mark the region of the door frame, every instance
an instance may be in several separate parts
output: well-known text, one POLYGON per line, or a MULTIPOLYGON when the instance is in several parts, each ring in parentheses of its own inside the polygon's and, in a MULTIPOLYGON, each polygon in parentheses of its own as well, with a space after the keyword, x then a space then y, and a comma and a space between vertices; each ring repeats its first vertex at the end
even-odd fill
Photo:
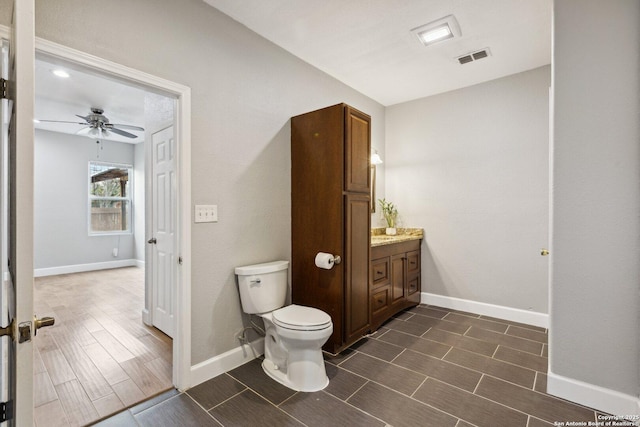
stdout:
MULTIPOLYGON (((35 42, 35 54, 57 59, 127 81, 176 97, 175 126, 177 159, 176 166, 177 192, 177 229, 175 245, 177 255, 182 260, 177 269, 176 298, 176 329, 173 341, 173 383, 180 391, 189 388, 191 384, 191 235, 191 177, 189 172, 191 164, 191 91, 190 87, 161 78, 60 44, 36 37, 35 42)), ((0 24, 0 37, 8 39, 10 29, 0 24)))

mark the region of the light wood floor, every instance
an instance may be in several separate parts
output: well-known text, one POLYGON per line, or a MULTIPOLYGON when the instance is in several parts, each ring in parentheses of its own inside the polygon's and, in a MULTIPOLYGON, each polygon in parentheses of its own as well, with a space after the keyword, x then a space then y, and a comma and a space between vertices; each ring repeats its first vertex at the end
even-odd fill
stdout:
POLYGON ((34 289, 34 310, 38 317, 55 316, 55 326, 40 329, 34 339, 34 417, 37 427, 83 426, 155 395, 172 387, 172 340, 157 329, 144 325, 140 317, 144 306, 144 270, 135 267, 36 278, 34 289))

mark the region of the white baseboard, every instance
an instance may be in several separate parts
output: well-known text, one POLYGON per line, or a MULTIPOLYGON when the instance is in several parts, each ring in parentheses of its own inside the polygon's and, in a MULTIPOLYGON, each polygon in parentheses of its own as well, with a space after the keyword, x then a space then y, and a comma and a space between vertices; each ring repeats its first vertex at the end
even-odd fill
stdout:
POLYGON ((135 266, 137 265, 137 260, 133 259, 127 259, 125 260, 120 260, 96 263, 72 265, 55 267, 34 269, 34 277, 38 277, 83 272, 117 268, 135 266))
POLYGON ((547 393, 609 414, 622 416, 629 415, 635 416, 640 415, 640 399, 636 396, 629 395, 609 389, 558 375, 548 371, 547 376, 547 393))
POLYGON ((139 268, 144 268, 145 266, 145 261, 141 260, 136 260, 136 266, 139 268))
POLYGON ((549 318, 548 314, 485 303, 475 301, 423 292, 421 294, 421 303, 431 305, 452 309, 470 312, 476 314, 488 316, 516 322, 545 328, 549 328, 549 318))
POLYGON ((192 387, 204 382, 244 364, 262 355, 264 351, 264 338, 258 338, 249 345, 244 345, 231 350, 195 365, 191 367, 190 383, 192 387))

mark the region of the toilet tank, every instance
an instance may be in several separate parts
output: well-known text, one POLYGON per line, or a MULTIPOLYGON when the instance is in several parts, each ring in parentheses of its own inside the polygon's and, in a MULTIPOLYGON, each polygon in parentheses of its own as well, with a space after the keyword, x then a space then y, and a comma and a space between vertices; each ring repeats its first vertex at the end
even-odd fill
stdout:
POLYGON ((238 278, 240 296, 243 312, 250 314, 263 313, 270 312, 284 306, 286 301, 288 261, 274 261, 272 262, 239 267, 235 267, 235 273, 238 278))

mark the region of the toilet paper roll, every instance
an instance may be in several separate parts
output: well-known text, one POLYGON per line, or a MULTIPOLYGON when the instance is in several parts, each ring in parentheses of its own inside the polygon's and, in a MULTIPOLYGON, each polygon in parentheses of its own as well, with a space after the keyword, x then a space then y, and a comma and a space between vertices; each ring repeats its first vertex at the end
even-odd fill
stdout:
POLYGON ((334 256, 331 254, 326 253, 322 252, 320 252, 316 255, 315 260, 315 265, 320 268, 329 270, 333 267, 334 263, 334 256))

